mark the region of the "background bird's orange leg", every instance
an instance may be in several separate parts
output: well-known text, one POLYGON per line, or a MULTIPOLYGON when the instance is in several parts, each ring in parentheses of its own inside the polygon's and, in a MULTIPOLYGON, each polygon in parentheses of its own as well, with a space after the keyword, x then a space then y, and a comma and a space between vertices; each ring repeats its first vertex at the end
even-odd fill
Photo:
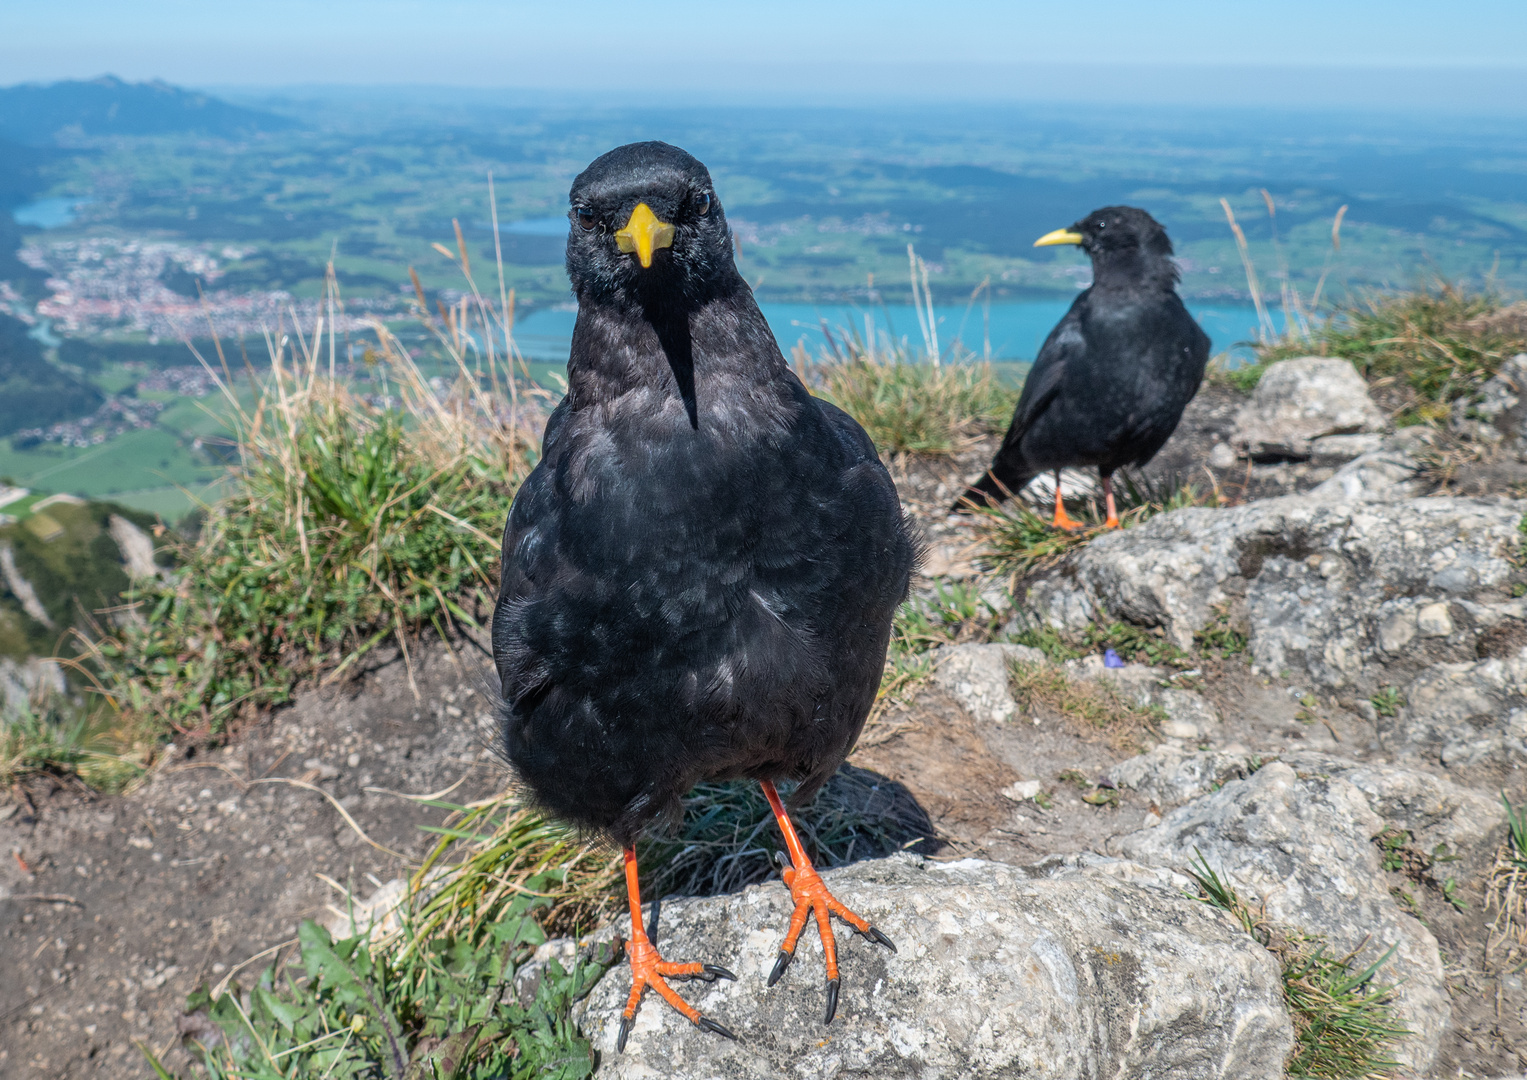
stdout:
POLYGON ((863 936, 896 951, 895 946, 885 935, 832 896, 807 856, 774 785, 769 781, 761 781, 761 785, 783 834, 792 865, 783 871, 784 880, 791 893, 795 906, 789 929, 766 985, 773 986, 789 966, 809 914, 814 914, 823 949, 826 968, 828 999, 824 1023, 830 1023, 835 1015, 840 984, 835 939, 830 922, 830 914, 837 914, 863 936))
POLYGON ((1061 486, 1061 473, 1057 470, 1055 474, 1055 487, 1053 527, 1069 531, 1083 528, 1082 524, 1070 518, 1066 512, 1063 502, 1061 486))
POLYGON ((735 980, 736 976, 726 969, 715 965, 696 963, 683 964, 664 961, 646 933, 642 915, 636 855, 633 846, 624 849, 625 869, 631 919, 631 937, 626 948, 632 971, 633 985, 623 1014, 617 1039, 617 1052, 623 1051, 639 1005, 647 988, 652 987, 673 1007, 701 1029, 718 1033, 728 1038, 737 1038, 728 1028, 702 1015, 685 1001, 665 982, 665 978, 700 979, 710 982, 723 978, 735 980))
POLYGON ((1121 523, 1116 511, 1115 499, 1110 475, 1101 475, 1101 482, 1105 496, 1106 519, 1103 527, 1108 529, 1119 528, 1121 523))

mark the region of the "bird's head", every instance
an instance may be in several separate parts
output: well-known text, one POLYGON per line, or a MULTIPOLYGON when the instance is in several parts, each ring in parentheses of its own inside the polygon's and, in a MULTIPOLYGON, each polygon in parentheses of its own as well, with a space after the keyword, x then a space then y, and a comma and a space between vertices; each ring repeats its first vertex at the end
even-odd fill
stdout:
MULTIPOLYGON (((1111 265, 1124 266, 1136 264, 1169 266, 1173 248, 1164 228, 1144 210, 1127 206, 1112 206, 1095 210, 1068 228, 1054 230, 1034 242, 1034 246, 1079 245, 1092 258, 1095 268, 1111 265)), ((1169 276, 1175 281, 1175 267, 1169 276)))
POLYGON ((708 170, 695 157, 667 143, 652 141, 621 146, 597 158, 575 179, 570 192, 570 227, 566 264, 575 293, 608 300, 646 302, 655 297, 700 303, 737 279, 729 231, 708 170))

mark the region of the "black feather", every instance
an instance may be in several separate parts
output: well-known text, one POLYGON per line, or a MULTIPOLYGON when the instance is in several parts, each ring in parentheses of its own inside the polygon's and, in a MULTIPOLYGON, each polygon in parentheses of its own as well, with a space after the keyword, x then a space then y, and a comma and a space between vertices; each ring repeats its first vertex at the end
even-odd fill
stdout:
POLYGON ((704 778, 800 779, 804 797, 831 776, 852 746, 875 699, 894 611, 906 594, 914 553, 893 484, 864 431, 845 413, 812 397, 790 370, 734 261, 725 217, 703 164, 662 142, 618 148, 595 161, 572 185, 573 210, 593 211, 594 228, 570 227, 567 268, 579 301, 565 398, 547 422, 542 459, 516 495, 506 528, 492 639, 505 702, 504 735, 509 757, 538 800, 555 814, 626 844, 653 818, 678 812, 680 796, 704 778), (616 248, 613 236, 640 201, 676 228, 672 247, 657 250, 648 270, 616 248))
POLYGON ((987 472, 967 489, 953 508, 956 512, 1000 502, 1040 473, 1064 468, 1095 466, 1104 478, 1123 466, 1142 466, 1158 452, 1177 427, 1183 411, 1200 386, 1209 354, 1210 340, 1187 311, 1175 290, 1178 275, 1166 231, 1142 209, 1108 206, 1070 227, 1082 235, 1093 265, 1093 284, 1078 297, 1046 340, 1027 379, 1009 429, 987 472))

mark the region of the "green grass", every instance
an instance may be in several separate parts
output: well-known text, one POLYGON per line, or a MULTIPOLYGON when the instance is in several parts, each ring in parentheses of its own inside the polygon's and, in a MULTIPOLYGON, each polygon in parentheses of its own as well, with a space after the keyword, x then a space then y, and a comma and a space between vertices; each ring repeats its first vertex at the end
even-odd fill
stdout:
POLYGON ((1117 748, 1133 746, 1141 732, 1153 730, 1166 716, 1158 707, 1141 706, 1122 692, 1113 681, 1106 679, 1075 680, 1068 677, 1065 671, 1051 664, 1014 661, 1009 665, 1011 691, 1022 708, 1031 710, 1040 705, 1049 707, 1085 730, 1104 733, 1117 748))
POLYGON ((797 369, 814 392, 844 409, 863 426, 882 455, 908 453, 936 457, 950 457, 977 436, 1005 432, 1017 400, 1019 389, 1002 380, 988 362, 955 356, 940 366, 911 358, 903 346, 886 353, 872 353, 862 339, 847 331, 831 338, 833 346, 813 362, 800 347, 796 352, 797 369))
POLYGON ((1406 700, 1403 693, 1398 687, 1387 685, 1382 687, 1368 699, 1379 716, 1392 717, 1396 716, 1400 708, 1404 707, 1406 700))
POLYGON ((1184 669, 1193 666, 1193 657, 1164 638, 1144 628, 1121 622, 1105 625, 1092 623, 1077 634, 1067 634, 1047 625, 1029 628, 1013 635, 1012 642, 1039 649, 1053 662, 1060 663, 1098 653, 1111 648, 1126 662, 1170 666, 1184 669))
MULTIPOLYGON (((235 984, 216 996, 204 986, 188 998, 186 1012, 206 1017, 201 1032, 216 1031, 219 1038, 194 1037, 190 1045, 210 1080, 328 1080, 335 1077, 401 1080, 578 1080, 593 1074, 597 1056, 570 1019, 572 1003, 588 992, 618 956, 609 948, 579 956, 570 973, 555 959, 549 961, 529 1005, 521 1004, 514 995, 514 975, 546 937, 535 916, 549 901, 534 893, 555 883, 532 880, 494 922, 482 925, 479 936, 414 937, 412 920, 405 917, 403 935, 411 948, 378 947, 363 936, 336 941, 312 920, 299 925, 297 970, 268 968, 246 989, 235 984)), ((162 1080, 172 1074, 146 1049, 151 1067, 162 1080)))
POLYGON ((1496 317, 1504 305, 1502 298, 1491 292, 1472 292, 1441 280, 1430 287, 1395 293, 1376 293, 1337 309, 1330 317, 1312 329, 1312 339, 1288 338, 1258 349, 1261 363, 1314 353, 1348 358, 1374 386, 1391 386, 1397 394, 1395 419, 1399 425, 1445 421, 1452 400, 1472 393, 1498 369, 1503 360, 1527 348, 1521 321, 1496 317))
POLYGON ((172 583, 134 597, 146 620, 95 643, 107 693, 119 707, 167 728, 218 730, 239 710, 285 701, 301 679, 347 668, 389 637, 407 653, 407 638, 428 627, 444 632, 453 621, 476 625, 476 613, 491 609, 498 539, 515 484, 531 462, 531 443, 522 430, 499 423, 492 405, 460 386, 454 412, 438 402, 401 349, 387 352, 409 409, 378 410, 313 373, 290 375, 277 357, 259 405, 236 414, 241 460, 233 476, 233 494, 211 508, 197 539, 178 552, 183 569, 172 583))
POLYGON ((1377 971, 1392 957, 1394 946, 1366 967, 1357 967, 1353 955, 1338 957, 1329 953, 1327 944, 1319 937, 1283 931, 1268 925, 1260 909, 1254 910, 1239 897, 1230 881, 1212 869, 1200 851, 1186 872, 1198 884, 1201 900, 1234 916, 1245 931, 1271 952, 1280 963, 1284 997, 1293 1019, 1296 1044, 1285 1066, 1288 1077, 1315 1080, 1355 1080, 1389 1075, 1399 1064, 1388 1056, 1389 1047, 1410 1033, 1394 1014, 1393 986, 1376 982, 1377 971))
POLYGON ((10 719, 0 719, 0 787, 6 787, 29 775, 46 774, 57 776, 75 775, 94 790, 119 792, 144 773, 143 762, 123 744, 109 716, 83 714, 76 710, 35 710, 21 706, 10 719))

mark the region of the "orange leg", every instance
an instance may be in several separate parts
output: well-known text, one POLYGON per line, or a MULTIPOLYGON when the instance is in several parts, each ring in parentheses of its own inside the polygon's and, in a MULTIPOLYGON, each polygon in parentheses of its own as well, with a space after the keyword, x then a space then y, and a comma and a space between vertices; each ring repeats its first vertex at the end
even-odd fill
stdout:
POLYGON ((1054 515, 1052 524, 1054 528, 1072 531, 1083 528, 1083 524, 1070 518, 1066 512, 1063 502, 1061 488, 1061 474, 1057 469, 1055 477, 1054 515))
POLYGON ((726 969, 715 965, 696 963, 681 964, 664 961, 645 931, 642 914, 635 847, 627 847, 624 853, 631 921, 631 937, 626 948, 632 971, 633 986, 623 1013, 617 1040, 617 1052, 623 1052, 639 1005, 647 988, 652 987, 673 1007, 702 1030, 711 1031, 735 1040, 736 1035, 724 1026, 702 1015, 685 1001, 665 982, 666 978, 689 979, 696 978, 709 982, 722 978, 735 980, 736 976, 726 969))
POLYGON ((1110 529, 1119 528, 1121 523, 1116 511, 1115 499, 1110 475, 1101 475, 1101 482, 1105 496, 1106 518, 1103 528, 1110 529))
POLYGON ((788 932, 767 983, 771 987, 780 979, 793 959, 798 941, 805 927, 808 914, 814 914, 824 954, 827 979, 827 1005, 824 1023, 831 1023, 836 1011, 840 983, 834 934, 830 922, 830 914, 836 914, 863 936, 896 951, 894 944, 884 934, 832 896, 807 856, 774 785, 769 780, 760 782, 783 834, 792 865, 783 871, 783 878, 791 893, 795 906, 788 932))

